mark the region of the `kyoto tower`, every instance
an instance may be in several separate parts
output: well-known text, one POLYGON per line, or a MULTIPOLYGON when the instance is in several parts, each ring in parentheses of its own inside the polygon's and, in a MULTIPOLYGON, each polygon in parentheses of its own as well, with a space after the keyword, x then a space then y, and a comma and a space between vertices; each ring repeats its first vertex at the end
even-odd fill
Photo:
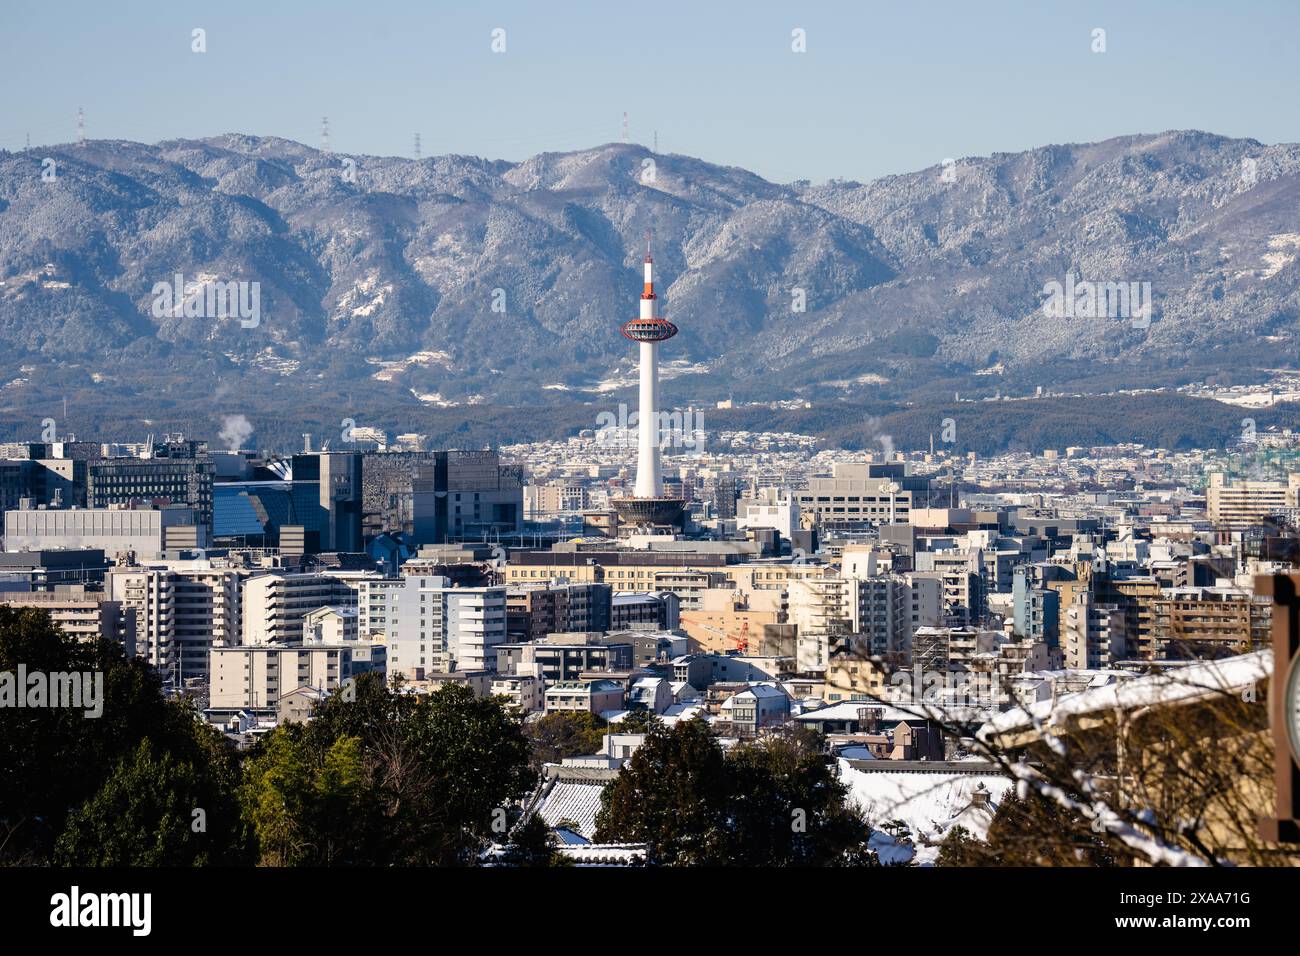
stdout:
POLYGON ((639 344, 639 406, 637 470, 633 497, 614 500, 613 505, 623 523, 634 525, 681 525, 684 501, 679 498, 664 498, 660 458, 660 419, 658 405, 658 346, 679 332, 674 324, 656 315, 656 297, 653 284, 653 262, 648 242, 644 264, 644 286, 640 301, 639 317, 623 324, 621 334, 639 344))

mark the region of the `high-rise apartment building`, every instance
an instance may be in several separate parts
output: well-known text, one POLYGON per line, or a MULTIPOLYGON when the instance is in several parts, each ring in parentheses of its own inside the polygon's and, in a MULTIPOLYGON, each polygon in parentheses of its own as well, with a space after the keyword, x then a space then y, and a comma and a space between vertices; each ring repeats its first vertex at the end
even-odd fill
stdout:
POLYGON ((273 643, 286 644, 296 643, 302 640, 304 619, 309 612, 324 606, 351 606, 355 599, 353 590, 344 582, 325 574, 276 572, 249 578, 242 586, 242 644, 249 645, 273 643))
POLYGON ((400 674, 411 680, 423 680, 428 674, 453 670, 496 670, 496 647, 507 640, 507 592, 505 587, 453 587, 448 577, 412 575, 400 578, 362 580, 358 587, 358 629, 362 639, 383 639, 387 645, 389 674, 400 674))

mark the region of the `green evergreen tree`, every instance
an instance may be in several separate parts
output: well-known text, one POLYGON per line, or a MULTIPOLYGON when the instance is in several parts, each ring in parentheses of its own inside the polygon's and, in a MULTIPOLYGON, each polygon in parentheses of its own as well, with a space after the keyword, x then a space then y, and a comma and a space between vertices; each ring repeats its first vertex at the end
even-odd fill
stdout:
MULTIPOLYGON (((134 753, 120 762, 97 793, 72 814, 55 847, 55 864, 70 866, 190 866, 223 861, 227 848, 213 842, 201 775, 188 763, 179 762, 167 753, 157 753, 152 743, 142 740, 134 753)), ((225 833, 229 826, 218 828, 218 834, 225 833)))

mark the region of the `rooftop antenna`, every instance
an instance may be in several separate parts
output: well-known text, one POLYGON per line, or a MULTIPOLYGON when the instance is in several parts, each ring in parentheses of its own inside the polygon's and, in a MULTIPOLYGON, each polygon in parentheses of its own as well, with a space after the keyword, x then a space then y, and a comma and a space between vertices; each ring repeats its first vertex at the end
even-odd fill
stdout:
POLYGON ((79 107, 77 117, 77 140, 79 144, 83 144, 85 140, 84 117, 84 111, 82 107, 79 107))
POLYGON ((622 143, 626 144, 629 142, 628 119, 628 114, 625 110, 623 113, 622 130, 622 143))
POLYGON ((328 117, 322 117, 321 141, 323 152, 330 153, 328 117))
POLYGON ((414 156, 418 161, 421 157, 421 152, 420 135, 418 132, 414 134, 414 156))

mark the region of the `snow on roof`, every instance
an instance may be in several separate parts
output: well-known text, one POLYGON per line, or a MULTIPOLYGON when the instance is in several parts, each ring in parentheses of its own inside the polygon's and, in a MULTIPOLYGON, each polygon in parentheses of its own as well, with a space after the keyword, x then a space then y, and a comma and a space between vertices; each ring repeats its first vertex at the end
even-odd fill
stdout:
POLYGON ((892 836, 882 831, 876 830, 871 833, 867 844, 871 850, 875 851, 880 862, 883 866, 905 865, 917 855, 915 848, 905 843, 899 844, 892 836))
MULTIPOLYGON (((991 815, 967 813, 979 789, 986 791, 994 805, 1001 801, 1012 785, 1011 778, 1002 775, 931 772, 858 770, 842 757, 837 763, 841 780, 849 786, 850 798, 860 807, 875 827, 892 820, 904 820, 918 841, 940 841, 951 827, 959 822, 976 838, 984 840, 991 815)), ((878 765, 887 766, 888 761, 880 761, 878 765)))
POLYGON ((1006 732, 1033 728, 1035 720, 1048 724, 1056 723, 1065 718, 1098 711, 1129 710, 1148 705, 1185 703, 1225 692, 1234 692, 1269 677, 1272 671, 1272 650, 1263 650, 1227 659, 1200 662, 1170 669, 1162 673, 1137 677, 1127 681, 1100 686, 1053 700, 1040 700, 1025 708, 1015 708, 994 716, 981 727, 977 735, 982 741, 1006 732))
POLYGON ((705 713, 703 706, 696 704, 683 704, 670 705, 659 718, 668 728, 673 726, 680 721, 688 721, 705 713))
POLYGON ((697 700, 677 703, 669 705, 660 717, 676 717, 685 715, 689 720, 689 716, 702 710, 702 705, 697 700))
POLYGON ((643 863, 645 859, 645 844, 630 844, 613 843, 611 844, 564 845, 557 847, 558 852, 578 865, 602 866, 616 866, 643 863))
POLYGON ((819 708, 802 715, 798 719, 805 721, 843 721, 859 719, 860 711, 865 708, 874 708, 882 711, 879 719, 885 721, 919 720, 918 713, 894 707, 882 701, 870 700, 853 700, 819 708))
POLYGON ((600 807, 600 795, 607 781, 587 782, 557 781, 538 807, 537 812, 552 829, 567 820, 576 825, 571 829, 589 840, 595 833, 595 819, 600 807))

